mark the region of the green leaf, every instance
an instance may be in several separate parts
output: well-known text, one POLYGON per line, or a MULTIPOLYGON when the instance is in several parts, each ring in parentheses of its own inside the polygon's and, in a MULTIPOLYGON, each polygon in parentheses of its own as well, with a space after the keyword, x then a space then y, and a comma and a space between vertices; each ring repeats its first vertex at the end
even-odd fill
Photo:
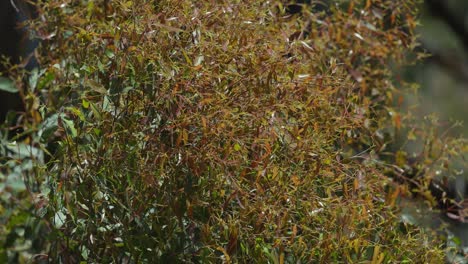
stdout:
POLYGON ((234 146, 234 150, 236 151, 240 151, 241 149, 241 147, 237 142, 234 146))
POLYGON ((77 135, 77 131, 72 120, 64 118, 62 118, 63 123, 66 130, 72 138, 75 138, 77 135))
POLYGON ((29 79, 29 89, 34 92, 37 86, 38 81, 39 77, 39 72, 37 68, 35 68, 31 71, 29 79))
POLYGON ((0 77, 0 90, 3 91, 11 93, 17 93, 18 91, 14 83, 11 79, 3 77, 0 77))
POLYGON ((27 144, 15 142, 11 142, 6 145, 7 149, 14 153, 14 157, 18 158, 22 158, 33 157, 36 159, 42 159, 43 155, 42 151, 39 148, 33 147, 27 144))
POLYGON ((66 218, 66 215, 61 211, 59 211, 55 214, 54 219, 54 224, 56 228, 58 228, 62 227, 65 222, 66 218))
POLYGON ((11 181, 8 185, 8 187, 15 192, 21 192, 27 189, 23 181, 20 180, 22 179, 17 179, 19 180, 11 181))
POLYGON ((86 99, 82 99, 82 104, 83 108, 88 109, 90 105, 89 101, 85 100, 86 99))
POLYGON ((49 72, 49 70, 41 79, 40 77, 39 83, 37 85, 37 89, 40 90, 42 89, 49 84, 55 79, 55 74, 53 72, 49 72))
POLYGON ((98 82, 91 79, 87 79, 89 80, 86 80, 86 85, 90 87, 91 89, 92 90, 101 94, 107 94, 107 90, 105 89, 103 85, 98 82))
POLYGON ((85 121, 85 119, 84 115, 79 108, 73 107, 67 107, 66 109, 70 111, 77 116, 78 116, 81 121, 85 121))
POLYGON ((39 132, 39 136, 43 139, 45 140, 47 139, 57 130, 58 126, 58 114, 53 114, 53 115, 44 120, 42 124, 39 132))
POLYGON ((457 237, 452 237, 451 240, 458 246, 460 246, 462 243, 461 239, 457 237))

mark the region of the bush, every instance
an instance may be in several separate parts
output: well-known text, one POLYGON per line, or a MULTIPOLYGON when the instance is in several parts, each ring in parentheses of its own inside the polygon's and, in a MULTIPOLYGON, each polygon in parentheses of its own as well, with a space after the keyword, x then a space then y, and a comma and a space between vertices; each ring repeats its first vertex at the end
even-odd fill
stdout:
POLYGON ((42 69, 33 74, 29 83, 27 125, 31 146, 54 154, 46 166, 36 166, 33 191, 45 195, 35 206, 36 215, 48 229, 48 243, 41 244, 50 261, 70 263, 81 261, 101 263, 116 262, 238 262, 299 263, 362 262, 443 262, 443 253, 439 244, 417 227, 400 223, 394 205, 400 188, 385 175, 399 170, 393 154, 387 155, 393 141, 404 129, 404 117, 394 107, 402 93, 393 86, 398 83, 389 66, 407 64, 406 55, 415 45, 413 33, 416 4, 412 1, 339 1, 325 12, 307 11, 292 17, 285 14, 282 4, 265 1, 74 1, 67 4, 47 3, 41 5, 42 20, 36 25, 38 34, 44 39, 41 60, 42 69))

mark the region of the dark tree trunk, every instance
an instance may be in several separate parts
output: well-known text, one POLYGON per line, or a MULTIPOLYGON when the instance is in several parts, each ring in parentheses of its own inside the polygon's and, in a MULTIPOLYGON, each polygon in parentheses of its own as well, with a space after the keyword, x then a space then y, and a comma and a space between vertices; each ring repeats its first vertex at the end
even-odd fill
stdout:
MULTIPOLYGON (((4 0, 0 2, 0 36, 2 40, 0 43, 0 55, 2 58, 8 58, 10 62, 17 64, 19 61, 21 36, 21 32, 17 27, 17 13, 9 0, 4 0)), ((0 91, 0 122, 4 123, 7 111, 21 111, 22 107, 21 106, 22 104, 18 94, 16 94, 0 91)), ((0 66, 0 71, 2 76, 6 77, 7 71, 2 63, 0 66)))
MULTIPOLYGON (((31 70, 37 64, 34 56, 30 56, 37 45, 36 41, 29 39, 28 28, 21 28, 21 23, 35 16, 34 8, 23 0, 0 0, 0 56, 2 63, 6 57, 12 64, 17 64, 21 63, 25 65, 26 69, 31 70)), ((23 111, 24 109, 22 101, 18 93, 12 93, 0 91, 0 123, 4 123, 7 113, 10 111, 23 111)), ((0 62, 0 75, 4 77, 8 77, 8 69, 0 62)))

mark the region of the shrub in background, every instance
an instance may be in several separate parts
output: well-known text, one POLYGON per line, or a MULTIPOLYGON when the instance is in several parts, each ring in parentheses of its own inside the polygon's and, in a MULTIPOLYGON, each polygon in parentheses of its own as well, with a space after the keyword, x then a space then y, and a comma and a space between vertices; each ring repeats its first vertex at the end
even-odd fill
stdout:
MULTIPOLYGON (((43 40, 41 69, 33 74, 27 88, 28 115, 25 120, 31 146, 54 154, 46 166, 35 166, 33 197, 42 194, 40 201, 34 200, 36 216, 48 230, 48 243, 43 243, 45 256, 51 261, 74 262, 81 261, 101 263, 110 262, 241 262, 303 263, 318 262, 442 262, 443 254, 439 244, 419 229, 399 223, 394 205, 401 188, 384 174, 402 175, 401 167, 408 162, 403 154, 395 156, 393 139, 415 129, 404 122, 411 118, 398 112, 400 92, 393 86, 397 83, 388 64, 405 64, 406 53, 416 46, 413 35, 415 6, 414 1, 339 1, 326 12, 303 11, 299 16, 288 16, 280 2, 258 1, 142 1, 75 1, 67 3, 46 3, 41 5, 37 33, 43 40)), ((427 156, 427 170, 431 171, 438 165, 427 156)), ((440 149, 440 157, 455 149, 440 149)), ((425 131, 417 130, 418 136, 424 138, 425 131)))

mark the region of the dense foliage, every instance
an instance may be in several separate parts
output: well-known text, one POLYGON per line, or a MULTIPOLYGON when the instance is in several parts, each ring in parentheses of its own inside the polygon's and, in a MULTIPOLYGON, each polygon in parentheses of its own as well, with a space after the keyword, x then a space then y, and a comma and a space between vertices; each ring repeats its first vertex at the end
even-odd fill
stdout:
POLYGON ((35 27, 43 41, 40 60, 41 69, 32 73, 27 84, 22 83, 20 73, 17 80, 29 110, 23 120, 25 132, 3 150, 11 154, 5 160, 1 210, 6 215, 0 219, 5 225, 0 231, 0 257, 6 260, 31 257, 73 263, 80 261, 100 263, 134 263, 159 261, 268 263, 407 262, 440 263, 444 257, 440 245, 420 229, 399 222, 395 202, 404 189, 387 176, 406 178, 404 168, 417 169, 429 175, 448 167, 446 160, 464 148, 463 141, 456 141, 458 149, 439 138, 434 130, 416 128, 408 123, 410 116, 399 113, 403 92, 394 88, 409 86, 393 75, 389 65, 402 65, 415 44, 413 35, 415 3, 406 0, 336 1, 324 12, 304 9, 302 15, 288 16, 280 2, 262 1, 71 1, 64 3, 51 1, 39 6, 40 18, 35 27), (395 140, 408 135, 408 141, 425 143, 415 165, 395 140), (26 185, 9 186, 6 182, 22 176, 26 185))

